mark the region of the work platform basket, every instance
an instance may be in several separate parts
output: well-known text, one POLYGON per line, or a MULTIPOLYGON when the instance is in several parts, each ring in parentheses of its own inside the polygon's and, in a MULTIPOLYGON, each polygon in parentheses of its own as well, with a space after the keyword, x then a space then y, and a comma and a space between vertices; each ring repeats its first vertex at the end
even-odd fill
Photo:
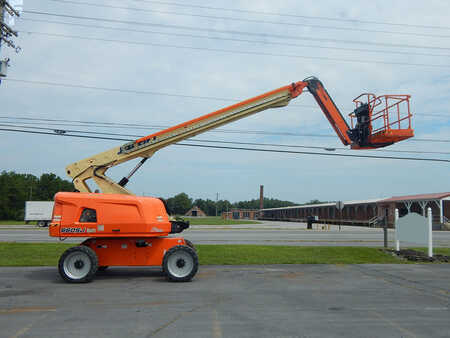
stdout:
MULTIPOLYGON (((391 144, 414 136, 414 130, 412 129, 411 120, 412 115, 410 111, 410 95, 383 95, 378 97, 371 93, 364 93, 353 100, 356 106, 356 111, 361 107, 367 105, 369 112, 369 140, 371 144, 391 144)), ((355 128, 358 122, 355 112, 349 114, 351 121, 351 128, 355 128)))

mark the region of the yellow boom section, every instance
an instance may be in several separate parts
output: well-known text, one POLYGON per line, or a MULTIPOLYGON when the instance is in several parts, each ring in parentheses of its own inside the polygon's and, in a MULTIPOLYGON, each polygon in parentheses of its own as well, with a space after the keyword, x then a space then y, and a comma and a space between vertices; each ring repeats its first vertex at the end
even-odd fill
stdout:
POLYGON ((82 192, 92 192, 86 183, 87 179, 93 179, 103 193, 133 194, 122 185, 114 181, 104 174, 110 168, 124 162, 140 157, 147 159, 160 149, 172 144, 256 113, 271 108, 286 106, 291 99, 300 95, 307 83, 300 81, 241 102, 164 130, 155 133, 74 163, 66 167, 66 173, 72 178, 76 189, 82 192))

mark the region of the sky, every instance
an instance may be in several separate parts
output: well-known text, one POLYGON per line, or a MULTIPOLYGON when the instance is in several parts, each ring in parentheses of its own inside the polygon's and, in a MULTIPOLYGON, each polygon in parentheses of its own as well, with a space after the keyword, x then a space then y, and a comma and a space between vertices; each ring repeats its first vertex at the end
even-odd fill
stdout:
MULTIPOLYGON (((450 25, 448 21, 449 1, 397 1, 386 4, 385 0, 348 2, 338 1, 185 1, 181 2, 136 0, 25 0, 21 17, 14 23, 20 37, 13 39, 22 50, 18 53, 2 44, 0 56, 11 58, 8 76, 0 86, 0 128, 25 130, 24 126, 48 129, 25 129, 53 133, 54 129, 126 134, 120 138, 133 139, 211 112, 237 102, 312 76, 319 77, 345 117, 354 109, 352 100, 361 93, 390 94, 410 94, 415 137, 383 149, 391 152, 348 150, 343 146, 310 94, 305 92, 284 108, 268 110, 195 137, 191 140, 281 144, 338 149, 332 154, 395 156, 450 160, 450 25), (409 153, 392 151, 412 151, 424 153, 409 153), (67 121, 42 121, 46 119, 67 121)), ((172 145, 157 152, 132 179, 127 187, 137 195, 170 197, 183 191, 193 198, 225 199, 235 201, 259 198, 259 185, 265 185, 265 196, 301 203, 314 199, 325 201, 369 199, 414 194, 450 191, 450 162, 375 159, 204 148, 172 145)), ((2 150, 0 170, 39 175, 52 172, 64 178, 66 165, 120 145, 126 141, 92 139, 0 131, 2 150)), ((133 168, 137 161, 130 161, 107 171, 114 180, 119 180, 133 168)), ((322 149, 251 146, 256 148, 332 153, 322 149)))

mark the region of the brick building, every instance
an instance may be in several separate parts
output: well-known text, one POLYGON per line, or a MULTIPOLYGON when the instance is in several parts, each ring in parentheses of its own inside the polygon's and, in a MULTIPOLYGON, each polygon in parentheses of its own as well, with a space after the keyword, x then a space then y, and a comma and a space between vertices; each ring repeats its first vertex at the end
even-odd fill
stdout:
POLYGON ((344 201, 344 206, 341 212, 336 207, 336 202, 268 209, 262 209, 259 214, 259 219, 268 220, 293 221, 305 222, 308 216, 318 216, 318 223, 351 225, 374 226, 380 226, 387 215, 388 227, 393 227, 395 208, 399 209, 400 217, 409 212, 415 212, 421 214, 426 214, 426 210, 429 206, 432 210, 435 229, 442 229, 448 227, 450 216, 450 192, 436 193, 400 196, 388 198, 356 201, 344 201))
POLYGON ((225 219, 246 219, 253 220, 258 218, 259 210, 255 209, 231 209, 231 211, 225 212, 222 213, 222 218, 225 219))

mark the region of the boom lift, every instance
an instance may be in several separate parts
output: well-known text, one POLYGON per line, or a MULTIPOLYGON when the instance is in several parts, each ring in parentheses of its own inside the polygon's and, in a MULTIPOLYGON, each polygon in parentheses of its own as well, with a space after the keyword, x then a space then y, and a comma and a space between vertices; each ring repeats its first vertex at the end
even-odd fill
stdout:
POLYGON ((49 228, 49 235, 55 237, 90 237, 80 245, 69 249, 61 256, 58 266, 61 275, 67 282, 89 282, 98 270, 105 269, 109 266, 161 266, 168 279, 172 281, 190 281, 198 270, 198 258, 193 244, 180 237, 167 237, 171 234, 179 233, 189 227, 188 222, 170 217, 164 201, 157 198, 135 196, 125 187, 132 175, 157 151, 172 144, 267 109, 286 106, 306 89, 312 94, 333 128, 344 145, 348 145, 353 149, 373 149, 387 146, 413 136, 409 99, 410 95, 386 95, 362 94, 354 100, 356 108, 351 114, 351 128, 347 123, 321 82, 316 77, 310 77, 186 122, 138 139, 67 166, 66 173, 72 177, 77 193, 60 192, 56 194, 52 222, 49 228), (135 158, 142 158, 135 168, 119 182, 115 182, 105 175, 107 169, 135 158), (103 193, 92 193, 86 181, 92 178, 103 193))

